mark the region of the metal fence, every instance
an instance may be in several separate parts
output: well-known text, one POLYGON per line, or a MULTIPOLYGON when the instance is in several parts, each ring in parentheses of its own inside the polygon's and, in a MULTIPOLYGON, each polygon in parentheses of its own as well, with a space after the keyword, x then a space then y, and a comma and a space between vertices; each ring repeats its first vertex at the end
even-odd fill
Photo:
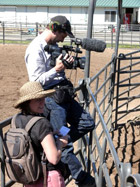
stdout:
MULTIPOLYGON (((14 22, 14 23, 5 22, 1 22, 0 25, 0 42, 4 44, 8 42, 9 43, 19 43, 21 44, 28 43, 44 30, 46 26, 45 24, 35 23, 18 23, 14 22)), ((92 37, 100 40, 104 40, 109 46, 113 48, 116 44, 115 40, 116 36, 117 26, 115 25, 101 24, 103 25, 98 24, 94 24, 92 30, 92 37)), ((137 23, 137 25, 132 24, 128 25, 123 25, 122 23, 120 31, 120 37, 119 44, 122 45, 137 46, 137 48, 140 44, 140 27, 137 23)), ((87 25, 79 24, 73 24, 72 27, 75 37, 80 38, 85 38, 87 35, 87 25)), ((66 41, 69 41, 69 38, 67 36, 66 41)))
POLYGON ((140 50, 134 52, 126 54, 120 54, 118 58, 118 62, 116 68, 116 79, 117 77, 116 86, 116 95, 114 99, 116 100, 116 104, 115 109, 116 107, 115 114, 115 119, 113 123, 114 128, 117 127, 122 124, 121 119, 124 119, 125 116, 132 112, 136 114, 136 113, 140 111, 140 104, 139 100, 140 98, 140 94, 135 94, 138 93, 139 93, 140 87, 140 80, 138 83, 137 79, 138 81, 140 77, 140 50))
MULTIPOLYGON (((120 54, 117 58, 114 58, 94 76, 86 79, 86 86, 89 96, 88 103, 80 97, 81 104, 88 105, 90 113, 95 121, 96 127, 94 131, 84 138, 79 141, 79 148, 80 154, 79 158, 82 164, 84 159, 83 167, 88 171, 94 174, 96 181, 97 186, 100 187, 105 186, 109 187, 116 186, 124 187, 136 185, 136 186, 140 186, 140 174, 133 174, 132 172, 131 163, 125 163, 121 162, 114 146, 112 139, 111 134, 115 129, 119 129, 120 125, 124 125, 125 117, 129 117, 129 114, 135 112, 135 114, 140 111, 140 103, 138 102, 140 95, 136 95, 139 89, 140 85, 140 67, 140 51, 136 51, 128 54, 120 54), (112 163, 116 173, 114 179, 111 178, 111 172, 108 167, 108 153, 109 155, 109 162, 112 163), (120 124, 120 120, 124 122, 120 124), (122 87, 126 89, 121 90, 122 87), (121 75, 124 75, 122 78, 121 75), (124 74, 128 74, 127 76, 124 74), (126 107, 126 109, 123 108, 126 107)), ((79 92, 84 92, 80 95, 85 95, 85 89, 83 89, 79 92)))

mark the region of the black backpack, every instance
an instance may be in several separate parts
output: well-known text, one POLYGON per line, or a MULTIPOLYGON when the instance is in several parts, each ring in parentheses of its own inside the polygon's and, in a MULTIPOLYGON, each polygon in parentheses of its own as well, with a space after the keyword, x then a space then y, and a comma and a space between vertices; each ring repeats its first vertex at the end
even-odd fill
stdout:
POLYGON ((46 167, 45 165, 46 161, 46 157, 44 160, 43 157, 41 162, 39 162, 35 152, 34 151, 31 141, 31 139, 28 133, 31 128, 35 123, 36 122, 42 118, 43 117, 36 116, 31 119, 27 124, 25 128, 25 129, 20 128, 16 128, 15 121, 16 118, 18 114, 16 114, 12 119, 10 128, 4 135, 3 144, 5 156, 5 162, 7 173, 10 179, 16 182, 18 182, 24 184, 30 184, 36 182, 43 173, 44 175, 44 183, 46 183, 46 167))

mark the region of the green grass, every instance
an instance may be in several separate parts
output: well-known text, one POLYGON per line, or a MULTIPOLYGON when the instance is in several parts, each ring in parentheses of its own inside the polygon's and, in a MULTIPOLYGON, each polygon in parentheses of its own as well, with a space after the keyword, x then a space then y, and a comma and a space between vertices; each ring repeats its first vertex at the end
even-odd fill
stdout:
MULTIPOLYGON (((135 49, 140 48, 140 45, 136 45, 124 44, 119 44, 119 48, 125 48, 123 49, 127 48, 126 49, 130 48, 131 49, 135 49)), ((111 44, 107 44, 107 48, 111 48, 111 47, 115 48, 115 44, 113 44, 113 47, 111 44)))
MULTIPOLYGON (((32 40, 21 41, 7 40, 6 39, 4 43, 3 42, 3 40, 0 40, 0 44, 26 44, 27 46, 31 41, 32 40)), ((125 48, 136 49, 140 48, 140 45, 136 45, 124 44, 119 44, 119 48, 125 48)), ((59 43, 59 46, 68 45, 69 47, 70 43, 71 42, 66 41, 68 42, 59 43)), ((107 44, 107 48, 113 48, 111 47, 115 48, 115 44, 113 44, 113 47, 111 44, 107 44)))
POLYGON ((28 44, 32 41, 28 40, 30 41, 17 41, 5 40, 5 42, 3 43, 3 40, 0 40, 0 44, 24 44, 28 44))
MULTIPOLYGON (((25 44, 29 44, 32 40, 21 41, 13 40, 5 40, 5 42, 3 43, 3 40, 0 40, 0 44, 25 44)), ((68 45, 70 45, 70 42, 62 42, 64 43, 59 43, 59 46, 68 45)))

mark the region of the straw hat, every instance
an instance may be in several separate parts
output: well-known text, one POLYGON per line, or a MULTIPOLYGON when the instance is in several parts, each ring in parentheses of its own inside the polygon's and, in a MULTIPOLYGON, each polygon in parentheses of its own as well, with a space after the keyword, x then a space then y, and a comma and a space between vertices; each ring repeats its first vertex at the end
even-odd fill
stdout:
POLYGON ((48 90, 44 90, 39 82, 28 82, 26 83, 21 87, 19 92, 20 94, 19 100, 15 103, 14 107, 17 108, 18 108, 20 104, 25 103, 23 102, 31 100, 33 99, 44 98, 44 97, 52 95, 54 92, 55 94, 55 90, 53 89, 48 90))

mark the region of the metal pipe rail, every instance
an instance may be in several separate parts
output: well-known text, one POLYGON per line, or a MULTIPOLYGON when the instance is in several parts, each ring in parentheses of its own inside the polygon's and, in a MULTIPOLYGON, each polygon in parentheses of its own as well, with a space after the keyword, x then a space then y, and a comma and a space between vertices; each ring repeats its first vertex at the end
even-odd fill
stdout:
MULTIPOLYGON (((99 153, 98 152, 100 159, 100 168, 98 179, 96 179, 99 187, 102 187, 102 183, 101 183, 103 175, 104 174, 107 185, 108 186, 112 186, 112 183, 108 173, 107 166, 105 162, 105 156, 107 143, 108 143, 110 148, 111 154, 113 158, 115 165, 116 168, 120 179, 120 186, 123 187, 124 187, 125 181, 128 174, 131 174, 131 166, 128 162, 128 164, 125 164, 121 163, 119 159, 112 141, 110 134, 103 117, 101 111, 95 98, 93 93, 92 92, 91 88, 87 85, 87 88, 90 95, 95 105, 97 112, 99 116, 104 133, 105 134, 104 141, 102 148, 101 147, 96 134, 96 130, 94 130, 94 136, 97 148, 99 153), (126 171, 128 172, 124 172, 124 168, 126 167, 127 168, 126 171), (105 170, 102 168, 106 168, 105 170)), ((92 155, 91 156, 92 158, 92 155)))
POLYGON ((1 170, 0 168, 1 172, 1 187, 8 187, 12 186, 15 182, 11 181, 11 180, 6 183, 5 180, 6 180, 5 177, 5 157, 3 149, 3 131, 4 127, 6 127, 10 124, 12 117, 9 118, 1 122, 0 123, 0 158, 1 170))
POLYGON ((138 90, 140 86, 140 82, 137 82, 137 81, 140 76, 140 50, 134 52, 126 54, 120 54, 118 58, 117 64, 116 75, 117 80, 115 85, 116 89, 116 97, 115 118, 115 122, 114 123, 116 128, 118 124, 124 117, 125 116, 132 112, 136 112, 140 111, 140 104, 136 102, 135 101, 135 100, 140 98, 140 94, 136 95, 135 92, 136 91, 138 90), (136 106, 132 108, 132 105, 136 106))

